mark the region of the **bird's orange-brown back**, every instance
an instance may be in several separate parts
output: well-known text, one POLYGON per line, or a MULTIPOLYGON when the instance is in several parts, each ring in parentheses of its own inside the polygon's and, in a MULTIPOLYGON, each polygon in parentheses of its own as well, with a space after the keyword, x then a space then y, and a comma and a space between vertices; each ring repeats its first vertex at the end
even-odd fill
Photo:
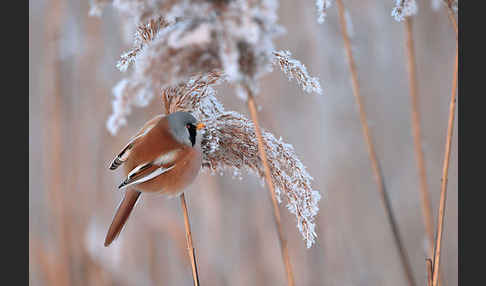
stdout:
POLYGON ((167 117, 162 117, 150 131, 136 142, 132 148, 130 156, 124 165, 125 176, 138 165, 152 161, 162 154, 166 153, 178 146, 182 148, 184 145, 176 141, 169 132, 167 117))

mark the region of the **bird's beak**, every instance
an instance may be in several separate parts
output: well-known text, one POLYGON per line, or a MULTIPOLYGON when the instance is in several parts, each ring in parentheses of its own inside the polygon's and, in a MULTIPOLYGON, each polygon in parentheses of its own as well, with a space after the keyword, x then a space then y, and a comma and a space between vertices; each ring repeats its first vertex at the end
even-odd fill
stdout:
POLYGON ((201 123, 198 123, 196 126, 196 130, 199 130, 205 127, 205 124, 201 123))

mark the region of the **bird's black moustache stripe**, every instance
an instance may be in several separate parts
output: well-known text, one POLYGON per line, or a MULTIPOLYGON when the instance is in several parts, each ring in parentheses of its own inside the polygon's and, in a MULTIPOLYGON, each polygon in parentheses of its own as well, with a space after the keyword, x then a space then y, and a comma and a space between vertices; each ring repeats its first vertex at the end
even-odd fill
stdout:
POLYGON ((188 127, 189 134, 189 138, 192 144, 192 146, 194 146, 196 141, 196 126, 192 124, 189 124, 188 127))

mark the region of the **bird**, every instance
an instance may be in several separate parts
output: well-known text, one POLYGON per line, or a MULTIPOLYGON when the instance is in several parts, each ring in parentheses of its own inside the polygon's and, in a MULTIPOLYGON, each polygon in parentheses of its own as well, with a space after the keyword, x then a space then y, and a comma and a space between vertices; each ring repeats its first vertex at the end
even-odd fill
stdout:
POLYGON ((123 164, 125 178, 117 188, 125 191, 124 197, 119 204, 105 238, 104 246, 107 247, 117 238, 124 226, 137 201, 142 193, 158 193, 170 196, 178 196, 196 179, 202 164, 202 157, 200 149, 200 143, 195 141, 199 130, 203 129, 205 125, 188 112, 180 111, 165 115, 158 115, 147 122, 129 141, 112 161, 109 167, 110 170, 115 170, 123 164))

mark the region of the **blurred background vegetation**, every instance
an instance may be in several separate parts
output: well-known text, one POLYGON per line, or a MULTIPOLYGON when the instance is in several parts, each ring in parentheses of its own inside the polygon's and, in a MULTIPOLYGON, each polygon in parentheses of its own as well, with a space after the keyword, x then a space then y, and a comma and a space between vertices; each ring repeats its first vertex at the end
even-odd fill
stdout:
MULTIPOLYGON (((115 67, 121 53, 129 48, 123 39, 118 13, 109 8, 104 11, 103 20, 88 16, 89 1, 57 0, 29 0, 29 269, 31 285, 192 285, 190 265, 186 255, 182 212, 178 200, 157 196, 144 196, 134 211, 119 239, 109 248, 103 247, 104 236, 122 194, 116 190, 123 173, 108 171, 110 160, 145 121, 162 112, 162 106, 156 99, 145 109, 134 109, 127 125, 114 137, 107 131, 105 123, 111 111, 111 89, 123 76, 115 67)), ((307 250, 297 229, 294 216, 285 211, 281 212, 297 285, 407 285, 389 226, 374 181, 352 91, 336 7, 329 8, 325 24, 317 25, 314 1, 281 1, 278 14, 287 34, 277 39, 276 49, 287 49, 306 66, 311 74, 319 77, 324 91, 324 96, 308 96, 278 71, 262 78, 262 90, 258 97, 261 125, 294 146, 297 154, 315 180, 313 185, 323 196, 317 221, 318 242, 307 250)), ((404 25, 390 17, 393 1, 367 1, 349 0, 345 3, 352 22, 352 43, 363 98, 386 184, 417 283, 424 286, 426 280, 425 259, 427 243, 423 221, 411 126, 404 25)), ((244 175, 242 180, 232 178, 232 171, 221 176, 202 173, 187 192, 194 246, 197 252, 201 285, 285 285, 285 276, 268 193, 255 177, 244 175)), ((430 1, 419 1, 419 13, 413 19, 423 143, 429 188, 436 223, 456 39, 445 9, 433 11, 430 1)), ((453 286, 458 284, 457 209, 457 119, 452 149, 441 264, 443 286, 453 286)), ((248 114, 245 103, 236 97, 233 90, 222 86, 217 94, 227 108, 248 114)))

